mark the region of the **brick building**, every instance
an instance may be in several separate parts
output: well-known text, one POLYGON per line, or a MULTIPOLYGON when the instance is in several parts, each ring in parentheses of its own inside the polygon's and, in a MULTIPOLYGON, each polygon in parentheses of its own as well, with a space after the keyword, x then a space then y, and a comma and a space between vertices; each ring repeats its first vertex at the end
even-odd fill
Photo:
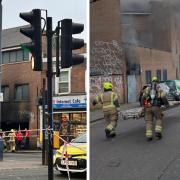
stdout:
POLYGON ((128 99, 130 103, 132 100, 136 101, 138 97, 139 92, 143 85, 150 83, 153 76, 157 76, 159 80, 176 79, 176 74, 175 67, 172 60, 173 58, 173 54, 167 51, 162 51, 154 49, 147 48, 141 47, 130 46, 126 47, 126 52, 130 52, 131 56, 126 56, 126 60, 129 61, 135 60, 137 66, 132 67, 133 63, 130 65, 131 69, 128 73, 127 77, 132 79, 130 83, 129 81, 128 90, 128 99), (129 57, 132 60, 128 60, 129 57))
MULTIPOLYGON (((19 32, 20 27, 14 27, 16 28, 6 29, 2 31, 2 63, 1 67, 2 75, 2 91, 4 94, 4 100, 2 103, 1 125, 3 130, 10 130, 11 128, 18 129, 19 127, 22 129, 26 128, 31 129, 38 129, 42 127, 42 109, 38 102, 39 97, 41 96, 43 84, 43 79, 46 78, 46 70, 40 72, 36 72, 31 69, 31 56, 29 52, 22 49, 20 44, 29 42, 30 40, 24 36, 19 32)), ((54 74, 53 79, 53 103, 60 98, 58 97, 64 97, 64 102, 53 104, 54 112, 59 112, 58 118, 56 118, 56 124, 61 122, 62 117, 62 113, 59 111, 68 110, 68 114, 71 110, 71 113, 67 116, 72 116, 69 120, 77 119, 78 122, 83 121, 83 127, 85 130, 86 118, 86 103, 83 102, 86 100, 85 82, 86 62, 84 63, 73 67, 62 70, 60 78, 56 78, 54 74), (71 103, 78 104, 83 104, 81 107, 77 105, 73 107, 73 105, 68 108, 60 107, 67 104, 65 97, 68 97, 70 101, 72 96, 76 99, 77 103, 73 102, 71 103), (80 113, 73 116, 72 112, 76 112, 77 111, 80 113)), ((46 68, 46 40, 44 37, 42 44, 43 50, 43 64, 46 68)), ((77 52, 80 54, 86 54, 86 48, 84 47, 77 52)), ((36 142, 36 138, 30 140, 35 144, 36 142)), ((53 62, 53 66, 55 66, 55 62, 53 62)), ((37 135, 39 136, 39 132, 37 135)))
POLYGON ((177 79, 180 77, 179 68, 180 70, 179 50, 180 44, 178 33, 180 28, 178 19, 179 19, 178 7, 180 7, 180 3, 176 1, 171 2, 169 1, 155 1, 147 0, 149 1, 131 0, 127 1, 123 0, 121 4, 122 20, 122 30, 123 48, 124 48, 127 65, 127 77, 131 77, 135 82, 132 84, 136 84, 137 88, 130 92, 128 90, 128 98, 130 95, 130 102, 138 99, 134 96, 132 99, 132 94, 138 94, 139 90, 144 84, 148 83, 153 75, 158 76, 159 80, 173 79, 177 79))
POLYGON ((146 83, 148 83, 153 75, 158 75, 159 80, 172 79, 176 79, 180 77, 180 47, 179 32, 180 28, 179 17, 179 11, 180 3, 176 0, 172 2, 168 0, 163 1, 153 0, 141 1, 143 0, 120 0, 122 1, 114 0, 110 1, 106 0, 92 0, 90 4, 90 24, 90 36, 91 40, 90 44, 91 50, 90 54, 91 76, 91 97, 101 90, 101 86, 104 81, 112 81, 120 97, 122 103, 126 101, 131 102, 137 101, 139 89, 146 83), (113 12, 109 10, 113 8, 113 12))
POLYGON ((121 33, 121 29, 120 6, 120 0, 99 0, 97 1, 91 1, 90 6, 90 40, 91 38, 90 45, 90 92, 92 97, 98 93, 102 90, 102 85, 104 81, 111 81, 113 84, 115 89, 119 96, 121 102, 126 102, 126 69, 125 62, 122 50, 121 33))

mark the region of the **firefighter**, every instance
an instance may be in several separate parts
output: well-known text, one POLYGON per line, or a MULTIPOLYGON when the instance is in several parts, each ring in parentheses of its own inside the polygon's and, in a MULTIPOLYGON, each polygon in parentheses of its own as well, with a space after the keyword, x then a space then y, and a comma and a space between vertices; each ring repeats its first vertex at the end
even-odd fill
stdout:
POLYGON ((102 106, 106 125, 105 129, 106 137, 114 137, 116 135, 115 131, 116 125, 117 127, 118 113, 117 108, 119 107, 119 103, 117 94, 112 90, 113 86, 112 83, 108 82, 105 82, 103 85, 104 92, 99 95, 93 100, 92 104, 95 105, 98 103, 101 103, 103 107, 102 106))
POLYGON ((7 152, 7 140, 6 133, 4 131, 2 135, 3 140, 4 152, 7 152))
POLYGON ((11 131, 8 136, 10 137, 9 142, 10 146, 10 150, 11 152, 15 152, 15 133, 14 129, 11 129, 11 131))
POLYGON ((168 102, 166 97, 166 93, 162 90, 161 91, 159 84, 158 86, 158 81, 157 77, 153 77, 152 80, 151 85, 145 88, 143 92, 142 98, 144 109, 145 116, 146 130, 146 135, 147 141, 151 141, 153 138, 153 117, 157 118, 156 119, 155 130, 155 136, 157 139, 161 139, 162 137, 162 115, 163 117, 162 111, 160 107, 163 105, 168 105, 168 102))

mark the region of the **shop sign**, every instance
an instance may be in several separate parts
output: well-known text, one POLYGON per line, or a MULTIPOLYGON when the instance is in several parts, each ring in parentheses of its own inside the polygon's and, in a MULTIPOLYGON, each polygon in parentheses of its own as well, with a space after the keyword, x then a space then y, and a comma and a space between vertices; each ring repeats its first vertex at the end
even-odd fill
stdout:
POLYGON ((82 96, 65 96, 53 97, 53 107, 54 109, 75 108, 86 108, 86 96, 84 95, 80 95, 82 96))

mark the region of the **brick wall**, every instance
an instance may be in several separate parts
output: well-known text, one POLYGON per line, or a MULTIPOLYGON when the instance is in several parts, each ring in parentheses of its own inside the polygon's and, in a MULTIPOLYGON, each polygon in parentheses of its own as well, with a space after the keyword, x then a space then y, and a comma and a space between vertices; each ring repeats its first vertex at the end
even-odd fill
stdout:
POLYGON ((173 63, 172 58, 172 53, 169 52, 152 49, 147 48, 137 47, 135 51, 136 51, 137 58, 139 61, 141 69, 141 81, 142 85, 146 84, 145 75, 145 71, 150 69, 152 76, 156 76, 156 72, 157 70, 161 70, 161 78, 162 76, 162 71, 163 69, 167 69, 167 79, 176 79, 176 69, 173 63))
MULTIPOLYGON (((74 93, 85 93, 85 76, 86 67, 86 63, 84 63, 79 65, 73 66, 71 73, 71 92, 74 93)), ((86 79, 87 82, 89 80, 87 79, 86 79)))
MULTIPOLYGON (((36 72, 31 70, 31 63, 29 62, 24 62, 20 63, 17 63, 2 65, 2 85, 8 85, 9 87, 9 94, 10 100, 7 102, 2 103, 2 122, 6 122, 6 129, 13 128, 14 125, 18 129, 17 125, 21 123, 21 130, 23 127, 24 129, 23 124, 27 127, 28 123, 29 125, 29 129, 35 129, 39 128, 39 113, 38 108, 36 104, 37 97, 40 96, 40 92, 42 85, 41 80, 41 72, 36 72), (27 101, 15 101, 15 85, 17 85, 18 84, 20 85, 25 84, 29 84, 29 100, 27 101)), ((36 147, 36 138, 31 138, 32 145, 36 147)), ((31 133, 31 135, 35 134, 36 136, 36 133, 31 133)))
MULTIPOLYGON (((125 79, 124 76, 126 73, 125 62, 124 57, 122 52, 121 35, 121 28, 120 5, 120 0, 100 0, 94 2, 90 4, 90 40, 91 38, 90 45, 90 64, 91 82, 90 86, 91 96, 93 96, 99 92, 99 89, 102 89, 102 83, 105 81, 112 81, 115 88, 119 91, 117 92, 120 98, 126 96, 123 89, 119 89, 117 85, 113 80, 115 74, 117 79, 121 82, 125 83, 125 79), (123 78, 123 80, 120 79, 123 78)), ((120 87, 125 88, 125 84, 120 87)))

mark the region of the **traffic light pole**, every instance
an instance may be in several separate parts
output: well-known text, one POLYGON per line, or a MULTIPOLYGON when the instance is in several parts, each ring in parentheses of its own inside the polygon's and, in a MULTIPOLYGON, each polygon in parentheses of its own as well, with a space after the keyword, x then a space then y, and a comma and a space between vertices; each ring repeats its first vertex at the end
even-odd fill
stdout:
POLYGON ((42 109, 43 113, 43 124, 42 122, 43 129, 42 134, 43 132, 43 139, 42 143, 43 141, 42 146, 42 164, 45 165, 46 163, 45 157, 46 159, 45 152, 46 154, 45 145, 45 133, 44 129, 46 128, 45 125, 45 107, 46 103, 45 99, 46 101, 45 97, 46 98, 45 94, 46 82, 45 78, 43 78, 43 84, 42 99, 42 107, 43 111, 42 109))
MULTIPOLYGON (((2 64, 2 53, 1 49, 2 47, 1 48, 2 36, 2 3, 1 5, 2 1, 3 0, 0 0, 0 64, 2 64)), ((0 66, 0 93, 1 91, 1 87, 2 75, 2 71, 0 66)), ((0 130, 1 128, 1 111, 2 113, 1 108, 2 104, 0 101, 0 130)))
POLYGON ((60 75, 59 60, 59 40, 60 26, 60 22, 59 20, 58 25, 56 28, 56 77, 59 77, 60 75))
POLYGON ((48 68, 47 76, 48 94, 48 110, 49 120, 48 124, 50 129, 48 137, 49 141, 49 146, 48 163, 48 180, 52 180, 54 179, 53 168, 53 138, 52 134, 53 124, 53 119, 52 114, 53 116, 52 103, 52 38, 53 34, 52 29, 52 17, 47 17, 47 35, 46 33, 47 39, 47 70, 48 68))

